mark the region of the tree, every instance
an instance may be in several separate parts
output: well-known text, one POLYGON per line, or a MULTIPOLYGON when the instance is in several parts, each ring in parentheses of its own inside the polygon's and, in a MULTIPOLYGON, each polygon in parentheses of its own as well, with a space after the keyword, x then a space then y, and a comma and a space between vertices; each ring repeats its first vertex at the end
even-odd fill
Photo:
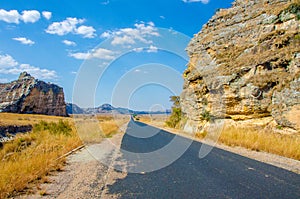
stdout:
POLYGON ((180 122, 182 117, 182 113, 180 105, 180 97, 178 96, 170 96, 170 101, 173 102, 172 111, 171 115, 170 116, 166 122, 167 126, 174 128, 178 127, 178 126, 180 122))
POLYGON ((173 102, 173 106, 172 109, 173 107, 180 108, 180 97, 178 96, 170 96, 170 101, 173 102))

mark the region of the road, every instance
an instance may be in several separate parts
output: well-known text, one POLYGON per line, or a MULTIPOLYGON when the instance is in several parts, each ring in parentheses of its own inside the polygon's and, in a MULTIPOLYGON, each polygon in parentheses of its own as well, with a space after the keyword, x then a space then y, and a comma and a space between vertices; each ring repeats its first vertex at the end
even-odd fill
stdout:
POLYGON ((199 158, 199 151, 202 143, 178 136, 132 120, 128 125, 127 131, 122 140, 121 148, 123 153, 118 161, 127 161, 128 170, 132 169, 134 173, 129 172, 125 178, 116 180, 114 184, 107 186, 108 194, 117 194, 122 198, 194 198, 274 198, 295 198, 300 199, 300 175, 292 172, 263 163, 235 154, 216 148, 214 148, 205 158, 199 158), (164 159, 169 159, 175 155, 172 152, 159 154, 154 152, 154 160, 149 161, 142 158, 143 156, 152 152, 157 151, 169 145, 175 139, 177 140, 175 148, 191 143, 185 152, 175 161, 169 165, 155 171, 156 166, 150 166, 155 165, 164 164, 164 159), (145 165, 150 167, 145 168, 145 173, 142 170, 145 165), (155 170, 148 173, 147 168, 155 170), (132 159, 132 154, 135 154, 136 159, 132 159), (138 166, 143 164, 143 167, 138 166))

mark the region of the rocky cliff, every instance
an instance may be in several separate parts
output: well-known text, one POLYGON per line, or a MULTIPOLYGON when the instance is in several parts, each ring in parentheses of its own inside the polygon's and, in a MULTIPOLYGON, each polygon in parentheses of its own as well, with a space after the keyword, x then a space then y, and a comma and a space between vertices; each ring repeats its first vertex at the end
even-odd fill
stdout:
POLYGON ((56 85, 40 81, 31 76, 28 73, 24 72, 20 74, 19 79, 10 83, 4 84, 0 84, 0 112, 26 113, 41 114, 63 116, 67 116, 66 109, 66 105, 64 99, 64 93, 62 88, 56 85))
POLYGON ((192 132, 201 131, 208 122, 217 119, 227 119, 235 121, 253 120, 269 118, 268 123, 272 122, 279 127, 287 127, 300 132, 300 4, 300 0, 236 0, 230 9, 220 9, 191 41, 187 48, 190 61, 183 75, 185 80, 181 100, 182 110, 187 120, 185 129, 192 132))

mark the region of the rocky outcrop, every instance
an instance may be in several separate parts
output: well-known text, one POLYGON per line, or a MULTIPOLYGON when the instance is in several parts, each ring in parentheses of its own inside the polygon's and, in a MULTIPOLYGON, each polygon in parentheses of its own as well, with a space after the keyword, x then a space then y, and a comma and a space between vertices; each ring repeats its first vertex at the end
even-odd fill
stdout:
POLYGON ((64 93, 62 88, 56 85, 40 81, 31 76, 28 73, 24 72, 20 74, 19 79, 10 83, 0 84, 0 112, 24 113, 41 114, 61 116, 67 116, 66 109, 66 105, 64 99, 64 93))
POLYGON ((190 61, 183 75, 185 80, 181 100, 182 111, 187 119, 186 129, 193 132, 202 130, 206 123, 214 119, 227 118, 236 121, 272 117, 278 126, 287 127, 300 131, 300 8, 300 0, 236 0, 233 4, 232 8, 219 10, 192 40, 187 48, 190 61))

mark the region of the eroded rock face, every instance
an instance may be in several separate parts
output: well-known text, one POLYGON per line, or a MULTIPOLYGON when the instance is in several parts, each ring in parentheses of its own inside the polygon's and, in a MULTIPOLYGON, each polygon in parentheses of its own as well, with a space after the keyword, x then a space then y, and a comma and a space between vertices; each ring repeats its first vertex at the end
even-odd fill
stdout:
POLYGON ((213 118, 229 118, 235 120, 257 119, 272 116, 278 125, 292 128, 299 131, 300 127, 300 23, 300 2, 296 0, 256 0, 250 1, 236 0, 231 9, 221 9, 216 14, 191 41, 187 49, 190 59, 189 64, 183 75, 185 80, 181 100, 182 110, 188 119, 186 129, 192 132, 201 131, 206 122, 213 118))
POLYGON ((19 79, 10 83, 4 84, 0 84, 0 112, 24 113, 43 114, 49 115, 67 116, 66 110, 66 106, 64 98, 64 93, 62 88, 56 85, 40 81, 31 76, 28 73, 24 72, 20 74, 19 79))

